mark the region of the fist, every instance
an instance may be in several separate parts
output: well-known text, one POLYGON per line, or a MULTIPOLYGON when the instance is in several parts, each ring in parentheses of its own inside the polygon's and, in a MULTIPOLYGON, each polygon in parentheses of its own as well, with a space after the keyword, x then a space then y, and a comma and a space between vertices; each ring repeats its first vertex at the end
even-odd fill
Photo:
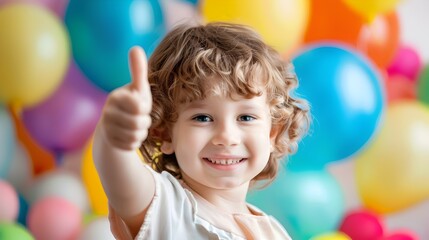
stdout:
POLYGON ((140 147, 141 143, 146 139, 151 122, 150 114, 152 106, 152 98, 150 88, 147 77, 147 59, 143 50, 139 47, 134 47, 130 50, 129 57, 129 65, 132 78, 131 83, 115 90, 109 94, 102 115, 100 125, 101 130, 109 143, 114 147, 125 150, 134 150, 140 147))

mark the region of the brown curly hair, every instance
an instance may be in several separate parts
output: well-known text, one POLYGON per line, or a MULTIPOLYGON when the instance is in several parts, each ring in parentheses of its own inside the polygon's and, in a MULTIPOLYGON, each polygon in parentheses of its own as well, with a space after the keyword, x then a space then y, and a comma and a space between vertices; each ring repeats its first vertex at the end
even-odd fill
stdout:
POLYGON ((151 114, 152 122, 147 139, 143 143, 140 149, 143 155, 144 160, 152 166, 158 172, 167 171, 178 178, 182 177, 175 154, 163 154, 160 149, 162 141, 169 141, 172 127, 178 117, 177 110, 178 105, 207 97, 212 94, 218 94, 229 97, 237 94, 246 98, 261 95, 262 91, 266 91, 272 118, 272 126, 279 130, 275 143, 274 149, 266 166, 260 174, 256 176, 253 180, 274 179, 278 170, 279 160, 287 154, 295 152, 297 148, 297 143, 306 131, 309 124, 309 108, 306 101, 291 95, 291 91, 297 87, 298 82, 290 63, 284 61, 278 53, 264 43, 259 35, 246 26, 226 23, 211 23, 206 25, 192 26, 181 25, 169 32, 151 56, 148 64, 149 72, 148 76, 153 98, 153 105, 151 114), (214 89, 204 87, 209 79, 217 78, 214 89))

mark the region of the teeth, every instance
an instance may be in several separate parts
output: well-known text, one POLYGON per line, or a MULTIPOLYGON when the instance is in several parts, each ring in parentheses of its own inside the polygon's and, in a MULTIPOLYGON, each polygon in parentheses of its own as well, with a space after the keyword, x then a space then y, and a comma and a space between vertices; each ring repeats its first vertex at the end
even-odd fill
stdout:
POLYGON ((242 159, 213 159, 205 158, 209 161, 215 164, 224 165, 230 165, 239 163, 242 159))

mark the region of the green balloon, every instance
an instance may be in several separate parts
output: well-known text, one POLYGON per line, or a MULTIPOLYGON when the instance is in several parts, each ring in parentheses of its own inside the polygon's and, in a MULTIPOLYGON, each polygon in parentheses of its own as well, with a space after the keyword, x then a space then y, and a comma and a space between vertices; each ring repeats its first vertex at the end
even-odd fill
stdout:
POLYGON ((426 65, 423 70, 419 77, 418 82, 418 86, 417 84, 418 89, 417 90, 418 94, 418 98, 419 100, 427 105, 429 105, 429 65, 426 65))
POLYGON ((21 225, 17 223, 10 223, 2 222, 4 223, 0 223, 0 240, 7 240, 11 239, 16 240, 34 240, 34 237, 28 232, 26 228, 21 225))

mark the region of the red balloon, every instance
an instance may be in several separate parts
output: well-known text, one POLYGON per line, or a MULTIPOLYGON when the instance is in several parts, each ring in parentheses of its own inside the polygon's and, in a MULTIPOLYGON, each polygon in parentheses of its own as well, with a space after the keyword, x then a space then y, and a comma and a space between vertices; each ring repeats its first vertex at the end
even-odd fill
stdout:
POLYGON ((409 80, 407 77, 399 75, 395 75, 393 76, 388 76, 385 80, 385 84, 387 96, 387 99, 389 104, 393 102, 398 100, 411 99, 416 99, 417 94, 417 90, 416 83, 409 80))
POLYGON ((388 235, 388 236, 382 238, 381 240, 418 240, 418 237, 417 237, 412 233, 408 231, 399 231, 401 232, 396 232, 388 235))
POLYGON ((356 210, 346 214, 340 226, 339 231, 340 231, 348 235, 351 239, 356 240, 374 240, 383 237, 384 233, 384 226, 380 217, 374 213, 373 213, 368 210, 356 210))

